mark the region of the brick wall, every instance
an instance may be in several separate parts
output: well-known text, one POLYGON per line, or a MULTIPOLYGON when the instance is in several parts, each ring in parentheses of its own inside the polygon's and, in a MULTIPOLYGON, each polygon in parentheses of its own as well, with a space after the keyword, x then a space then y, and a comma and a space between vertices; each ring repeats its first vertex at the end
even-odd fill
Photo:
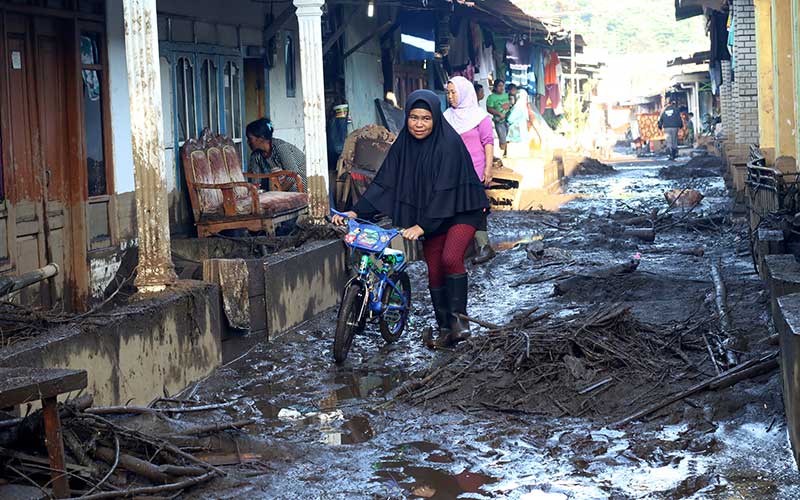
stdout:
POLYGON ((726 142, 731 143, 735 143, 735 115, 733 112, 734 106, 732 97, 731 66, 730 61, 721 61, 722 73, 722 83, 720 87, 720 101, 722 128, 726 142))
POLYGON ((755 13, 753 0, 733 0, 734 22, 735 31, 734 60, 735 80, 731 90, 732 94, 735 142, 744 145, 758 143, 759 139, 758 116, 758 83, 755 13))

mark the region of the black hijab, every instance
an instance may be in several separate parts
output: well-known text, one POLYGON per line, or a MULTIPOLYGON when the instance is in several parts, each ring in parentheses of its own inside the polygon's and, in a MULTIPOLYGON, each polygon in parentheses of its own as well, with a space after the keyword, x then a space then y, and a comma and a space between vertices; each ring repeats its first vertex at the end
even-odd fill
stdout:
POLYGON ((444 118, 438 96, 429 90, 417 90, 408 97, 405 112, 406 123, 389 151, 379 172, 364 194, 365 198, 379 211, 391 217, 394 224, 403 227, 411 227, 416 224, 434 226, 458 214, 487 208, 489 203, 482 185, 475 171, 471 157, 460 136, 444 118), (414 138, 408 130, 407 121, 412 109, 429 109, 433 118, 433 130, 429 136, 421 140, 414 138))

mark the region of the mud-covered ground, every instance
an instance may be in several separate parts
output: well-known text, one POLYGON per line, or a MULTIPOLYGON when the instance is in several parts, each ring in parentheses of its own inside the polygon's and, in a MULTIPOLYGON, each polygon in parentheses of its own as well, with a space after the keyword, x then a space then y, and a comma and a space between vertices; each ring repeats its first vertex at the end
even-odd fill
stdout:
MULTIPOLYGON (((601 499, 606 498, 791 499, 800 497, 800 483, 787 440, 777 371, 720 391, 699 393, 636 423, 615 429, 609 422, 716 373, 710 358, 694 353, 698 371, 686 370, 686 380, 668 384, 656 380, 633 387, 616 378, 606 391, 615 398, 606 415, 600 406, 587 418, 547 418, 519 412, 498 412, 460 404, 450 396, 421 403, 387 401, 387 395, 405 382, 459 354, 425 350, 420 339, 421 327, 432 321, 422 263, 411 265, 415 305, 411 324, 401 341, 387 347, 376 331, 357 338, 345 367, 335 367, 330 354, 336 311, 330 311, 298 329, 274 339, 242 338, 225 342, 227 364, 191 392, 206 401, 237 401, 229 416, 257 418, 259 424, 219 445, 252 463, 229 469, 229 476, 190 494, 189 498, 293 499, 298 498, 424 498, 601 499)), ((515 313, 535 306, 564 320, 618 301, 630 307, 636 320, 663 327, 711 315, 713 287, 709 274, 712 259, 721 259, 740 359, 745 360, 776 349, 765 341, 771 335, 765 293, 752 268, 744 226, 731 216, 722 178, 659 179, 662 161, 619 162, 614 174, 570 179, 557 212, 493 213, 490 222, 491 238, 500 255, 489 264, 471 269, 471 316, 502 325, 515 313), (691 187, 706 196, 692 214, 710 221, 699 227, 685 225, 681 209, 661 221, 654 244, 632 239, 619 230, 619 221, 666 209, 663 192, 691 187), (642 261, 636 271, 619 279, 590 280, 562 296, 553 296, 553 280, 525 285, 557 271, 585 274, 608 265, 626 262, 639 252, 642 261), (704 248, 704 257, 678 254, 677 249, 704 248), (543 252, 542 260, 529 258, 528 251, 543 252)))

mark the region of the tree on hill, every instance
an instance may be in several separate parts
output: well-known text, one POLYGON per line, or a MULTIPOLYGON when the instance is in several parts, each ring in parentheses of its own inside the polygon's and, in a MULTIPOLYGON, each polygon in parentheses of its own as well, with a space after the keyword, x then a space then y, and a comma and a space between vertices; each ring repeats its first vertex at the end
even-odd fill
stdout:
MULTIPOLYGON (((682 21, 676 21, 674 15, 674 2, 670 0, 513 0, 521 9, 537 17, 545 17, 544 14, 558 14, 576 12, 572 16, 576 23, 576 32, 583 35, 589 47, 605 49, 611 54, 650 53, 670 53, 676 55, 689 55, 694 52, 708 50, 709 42, 705 34, 704 18, 702 16, 682 21)), ((562 16, 564 28, 569 28, 572 19, 568 16, 562 16)))

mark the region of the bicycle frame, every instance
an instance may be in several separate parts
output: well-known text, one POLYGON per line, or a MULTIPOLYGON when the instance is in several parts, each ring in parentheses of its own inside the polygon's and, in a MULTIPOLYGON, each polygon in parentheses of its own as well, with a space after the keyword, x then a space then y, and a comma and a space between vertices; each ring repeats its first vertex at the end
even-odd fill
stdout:
MULTIPOLYGON (((385 229, 360 219, 348 219, 348 234, 345 238, 345 242, 350 249, 361 253, 356 275, 348 281, 345 291, 352 283, 358 283, 364 291, 364 298, 358 318, 359 324, 369 313, 369 319, 373 319, 384 315, 387 311, 400 310, 405 310, 409 305, 404 295, 395 282, 389 277, 390 273, 402 272, 408 266, 403 253, 396 254, 389 247, 392 240, 400 235, 400 230, 395 228, 385 229), (402 298, 402 305, 384 305, 382 300, 387 286, 402 298), (371 230, 377 236, 378 240, 369 239, 366 243, 350 235, 357 235, 371 230), (389 267, 390 257, 402 255, 401 261, 396 266, 393 262, 389 267), (375 265, 376 261, 383 264, 379 270, 375 265)), ((345 217, 345 214, 332 210, 333 213, 345 217)))

